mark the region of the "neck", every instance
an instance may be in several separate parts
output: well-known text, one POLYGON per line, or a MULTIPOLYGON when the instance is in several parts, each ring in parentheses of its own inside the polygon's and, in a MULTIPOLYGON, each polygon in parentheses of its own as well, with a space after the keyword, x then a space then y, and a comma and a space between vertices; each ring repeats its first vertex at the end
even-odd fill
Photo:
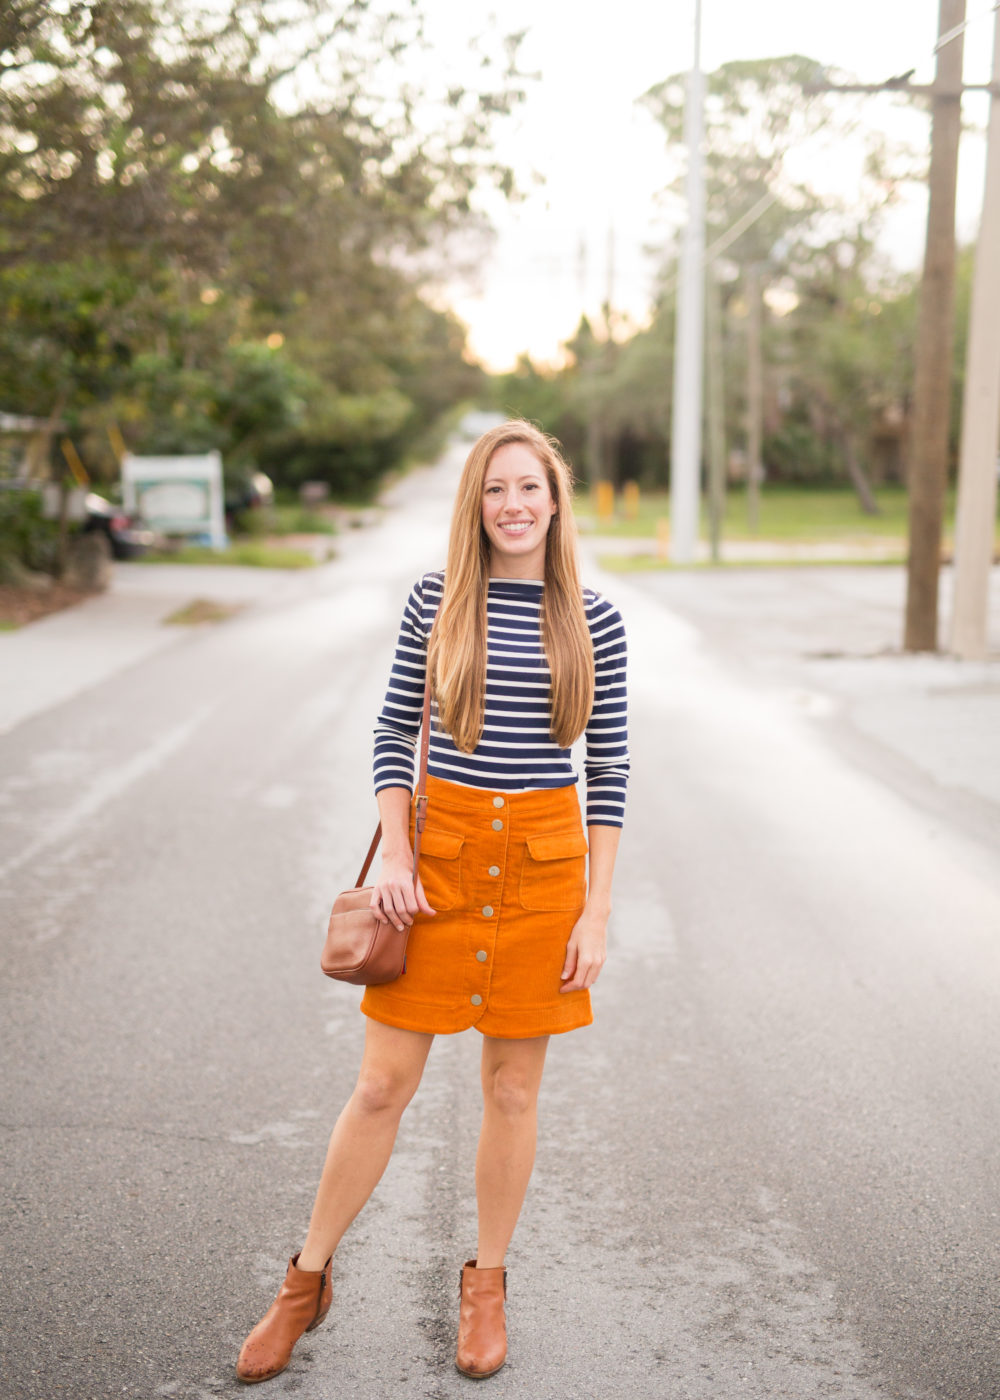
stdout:
POLYGON ((544 582, 545 572, 545 559, 527 555, 523 560, 499 560, 495 557, 491 557, 489 569, 489 579, 502 579, 544 582))

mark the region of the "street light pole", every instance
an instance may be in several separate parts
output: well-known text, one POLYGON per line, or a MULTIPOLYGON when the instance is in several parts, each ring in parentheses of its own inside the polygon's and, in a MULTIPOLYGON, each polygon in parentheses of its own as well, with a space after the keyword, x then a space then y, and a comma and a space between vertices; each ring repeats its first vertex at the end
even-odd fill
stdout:
POLYGON ((703 170, 704 76, 701 67, 701 0, 695 0, 694 62, 688 78, 684 119, 684 136, 688 160, 686 180, 687 219, 682 244, 675 339, 671 447, 670 552, 676 564, 694 561, 698 532, 700 463, 701 451, 704 305, 704 174, 703 170))
MULTIPOLYGON (((995 88, 991 100, 987 143, 986 174, 980 227, 976 247, 966 371, 955 534, 954 590, 950 642, 951 650, 963 659, 983 659, 987 653, 989 579, 993 553, 996 507, 998 438, 1000 434, 1000 293, 1000 96, 995 88)), ((992 76, 994 84, 1000 82, 1000 12, 995 20, 992 76)))

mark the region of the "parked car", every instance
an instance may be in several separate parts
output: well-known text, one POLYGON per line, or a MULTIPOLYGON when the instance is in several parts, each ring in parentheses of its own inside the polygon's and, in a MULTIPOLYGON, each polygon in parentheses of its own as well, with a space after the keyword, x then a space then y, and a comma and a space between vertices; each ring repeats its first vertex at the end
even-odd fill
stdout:
POLYGON ((225 486, 225 511, 229 524, 237 516, 247 511, 269 508, 274 505, 274 487, 271 478, 263 472, 245 470, 226 477, 225 486))
POLYGON ((155 533, 136 517, 130 516, 119 506, 113 504, 100 495, 91 492, 87 494, 85 502, 86 516, 82 529, 86 532, 101 531, 108 540, 113 558, 121 560, 132 559, 143 554, 157 543, 155 533))

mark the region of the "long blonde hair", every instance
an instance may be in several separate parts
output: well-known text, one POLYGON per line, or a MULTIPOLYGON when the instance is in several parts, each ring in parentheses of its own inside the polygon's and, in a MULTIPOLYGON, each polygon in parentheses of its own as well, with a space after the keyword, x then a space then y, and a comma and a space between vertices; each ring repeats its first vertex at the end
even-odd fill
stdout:
POLYGON ((484 725, 487 653, 487 597, 491 548, 482 523, 483 489, 487 469, 497 449, 516 442, 529 448, 543 467, 556 508, 547 533, 540 632, 551 675, 550 709, 552 734, 559 746, 567 749, 583 732, 594 702, 594 654, 583 602, 577 555, 577 531, 572 509, 572 475, 555 442, 526 420, 511 420, 483 434, 470 450, 459 484, 452 517, 443 596, 429 647, 428 670, 442 725, 462 752, 471 753, 479 743, 484 725))

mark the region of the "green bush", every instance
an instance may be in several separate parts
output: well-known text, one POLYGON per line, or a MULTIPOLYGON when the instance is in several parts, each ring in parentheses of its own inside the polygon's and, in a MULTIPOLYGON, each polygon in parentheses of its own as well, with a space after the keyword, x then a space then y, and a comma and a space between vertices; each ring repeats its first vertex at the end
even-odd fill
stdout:
POLYGON ((58 523, 42 518, 41 496, 38 491, 3 489, 0 493, 0 581, 14 581, 20 571, 25 569, 52 574, 56 566, 58 523))
POLYGON ((844 480, 843 470, 830 443, 816 434, 808 424, 789 418, 782 425, 779 431, 766 436, 762 445, 762 454, 768 480, 800 484, 830 485, 841 484, 844 480))
POLYGON ((332 535, 336 533, 336 526, 328 516, 298 504, 279 503, 274 506, 242 511, 234 520, 234 527, 238 533, 255 537, 303 534, 317 534, 332 535))

